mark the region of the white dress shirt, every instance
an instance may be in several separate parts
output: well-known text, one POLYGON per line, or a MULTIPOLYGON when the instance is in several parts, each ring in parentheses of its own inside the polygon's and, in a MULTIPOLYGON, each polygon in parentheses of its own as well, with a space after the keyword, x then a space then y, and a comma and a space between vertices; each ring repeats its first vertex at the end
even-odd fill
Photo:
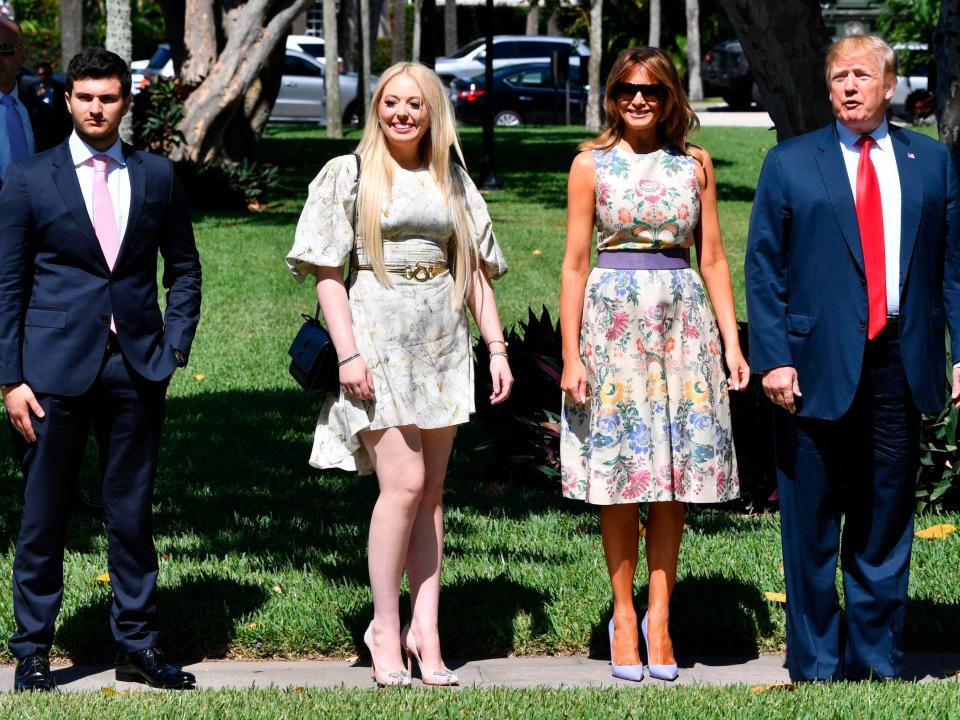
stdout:
POLYGON ((108 150, 101 152, 84 142, 74 130, 69 139, 69 147, 88 214, 93 224, 93 186, 94 178, 93 157, 104 154, 110 158, 107 171, 107 183, 116 216, 117 225, 122 244, 128 220, 131 196, 131 189, 128 171, 119 138, 108 150))
MULTIPOLYGON (((15 107, 21 119, 27 143, 28 152, 32 154, 36 152, 35 139, 30 118, 26 108, 19 98, 17 86, 15 85, 10 95, 15 99, 15 107)), ((5 114, 0 104, 0 177, 12 161, 10 143, 5 120, 5 114)), ((0 100, 8 94, 0 91, 0 100)))
MULTIPOLYGON (((881 197, 884 233, 887 312, 891 315, 899 315, 899 293, 901 226, 901 193, 899 175, 887 121, 885 119, 880 126, 870 134, 876 143, 869 153, 878 178, 881 197)), ((860 148, 855 145, 861 135, 852 131, 838 121, 836 125, 845 164, 853 196, 857 197, 856 187, 860 148)))

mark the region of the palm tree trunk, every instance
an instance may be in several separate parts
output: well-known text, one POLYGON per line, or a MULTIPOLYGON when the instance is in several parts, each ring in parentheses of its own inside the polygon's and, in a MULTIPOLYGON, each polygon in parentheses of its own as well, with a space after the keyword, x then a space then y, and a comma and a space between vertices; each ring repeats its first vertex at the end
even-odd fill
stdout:
POLYGON ((421 53, 422 29, 422 14, 423 0, 414 0, 414 21, 413 26, 412 49, 411 56, 413 62, 419 62, 421 53))
POLYGON ((593 131, 599 131, 602 125, 601 106, 604 89, 601 83, 600 75, 603 45, 602 40, 602 0, 593 0, 590 11, 590 24, 589 35, 591 55, 589 59, 588 72, 589 88, 586 112, 586 123, 588 128, 593 131))
POLYGON ((449 56, 453 54, 458 47, 457 18, 457 8, 455 0, 445 0, 444 9, 444 37, 445 41, 444 46, 445 55, 449 56))
MULTIPOLYGON (((105 48, 119 55, 128 65, 132 59, 132 31, 130 9, 130 0, 106 0, 106 12, 107 20, 105 48)), ((120 135, 124 142, 131 142, 133 137, 132 116, 128 113, 122 120, 120 128, 120 135)))
POLYGON ((406 4, 405 0, 393 0, 391 11, 391 29, 392 39, 391 62, 396 63, 403 61, 406 56, 406 4))
POLYGON ((650 21, 649 40, 650 47, 660 47, 661 23, 661 0, 650 0, 650 6, 649 17, 650 21))
POLYGON ((341 101, 340 97, 338 55, 336 0, 323 0, 323 19, 325 63, 325 73, 324 86, 326 98, 326 134, 328 138, 343 138, 341 101))
POLYGON ((81 0, 60 0, 61 59, 61 67, 65 70, 71 58, 82 50, 82 33, 83 23, 82 4, 81 0))
POLYGON ((686 0, 687 44, 687 69, 688 93, 690 100, 703 100, 703 89, 700 68, 700 59, 701 55, 699 21, 699 0, 686 0))

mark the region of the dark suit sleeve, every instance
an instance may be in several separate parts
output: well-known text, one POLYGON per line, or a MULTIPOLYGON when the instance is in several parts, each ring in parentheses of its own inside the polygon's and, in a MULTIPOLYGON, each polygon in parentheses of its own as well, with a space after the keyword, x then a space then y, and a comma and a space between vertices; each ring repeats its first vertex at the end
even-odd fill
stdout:
POLYGON ((754 373, 794 364, 788 342, 786 319, 788 274, 787 269, 787 256, 790 221, 790 209, 786 198, 783 174, 778 153, 772 149, 765 159, 761 172, 751 215, 745 263, 746 297, 749 324, 749 362, 754 373))
POLYGON ((6 171, 0 196, 0 384, 8 385, 22 382, 21 338, 25 299, 29 288, 31 261, 31 236, 33 223, 30 198, 26 181, 22 171, 16 164, 11 164, 6 171))
POLYGON ((171 164, 170 171, 172 176, 167 231, 161 243, 160 252, 164 261, 163 284, 167 291, 167 304, 164 322, 166 339, 172 349, 181 351, 185 359, 189 354, 199 321, 201 300, 201 267, 186 196, 184 190, 171 164))
POLYGON ((960 184, 958 180, 957 171, 952 158, 948 155, 946 159, 946 224, 943 295, 946 320, 949 328, 952 363, 960 363, 960 184))

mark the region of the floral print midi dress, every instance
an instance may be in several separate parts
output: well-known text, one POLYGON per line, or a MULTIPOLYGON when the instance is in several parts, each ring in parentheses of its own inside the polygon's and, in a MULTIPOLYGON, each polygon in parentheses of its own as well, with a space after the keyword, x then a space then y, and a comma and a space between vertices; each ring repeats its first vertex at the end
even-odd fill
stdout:
MULTIPOLYGON (((342 392, 327 396, 317 420, 310 463, 314 467, 372 472, 372 463, 359 438, 361 432, 405 425, 431 429, 466 423, 474 409, 474 381, 470 331, 463 304, 458 307, 453 298, 454 279, 448 270, 423 282, 390 273, 391 286, 383 286, 371 271, 356 271, 356 265, 369 266, 361 245, 355 243, 354 208, 358 185, 356 157, 347 155, 331 159, 312 182, 286 262, 297 281, 313 276, 315 267, 340 267, 353 257, 349 281, 349 310, 358 351, 371 370, 375 397, 367 402, 350 398, 342 392)), ((453 232, 453 219, 447 202, 427 169, 409 171, 394 165, 392 191, 380 214, 385 265, 406 267, 417 262, 431 265, 448 261, 449 242, 453 232)), ((475 231, 479 257, 492 280, 507 272, 507 263, 495 237, 487 207, 466 171, 455 165, 464 185, 467 209, 475 231)))
MULTIPOLYGON (((593 268, 586 284, 579 349, 588 374, 589 398, 583 407, 565 396, 561 422, 561 479, 563 496, 599 505, 655 501, 722 502, 738 497, 739 485, 730 427, 729 399, 718 327, 703 283, 696 269, 625 270, 593 268)), ((700 212, 700 189, 696 172, 696 159, 669 147, 643 155, 617 148, 593 151, 596 174, 596 222, 599 251, 640 251, 691 247, 700 212)))

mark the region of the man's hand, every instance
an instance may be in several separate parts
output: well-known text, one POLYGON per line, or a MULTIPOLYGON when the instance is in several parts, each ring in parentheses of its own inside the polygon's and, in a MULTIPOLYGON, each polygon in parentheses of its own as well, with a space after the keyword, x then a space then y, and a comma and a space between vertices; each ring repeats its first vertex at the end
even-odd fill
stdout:
POLYGON ((960 366, 954 366, 952 372, 952 389, 951 398, 956 408, 960 409, 960 366))
MULTIPOLYGON (((762 386, 768 398, 774 403, 784 408, 792 414, 796 414, 796 398, 802 397, 798 383, 797 372, 793 366, 782 366, 764 372, 762 379, 762 386)), ((955 373, 954 387, 957 388, 958 377, 955 373)))
POLYGON ((15 430, 21 434, 27 442, 32 443, 36 442, 36 434, 33 427, 31 413, 39 418, 44 418, 44 412, 30 387, 23 382, 14 386, 4 388, 2 392, 5 407, 15 430))

